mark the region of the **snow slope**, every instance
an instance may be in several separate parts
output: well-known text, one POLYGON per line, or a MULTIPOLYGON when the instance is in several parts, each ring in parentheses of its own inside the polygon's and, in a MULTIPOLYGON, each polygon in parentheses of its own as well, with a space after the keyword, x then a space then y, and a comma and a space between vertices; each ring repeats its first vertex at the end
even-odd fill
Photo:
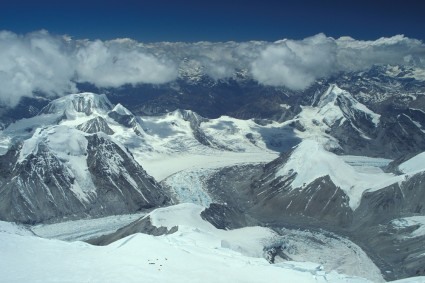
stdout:
MULTIPOLYGON (((198 282, 202 278, 202 282, 269 282, 281 278, 291 282, 372 282, 365 279, 324 271, 320 264, 293 262, 284 262, 271 265, 261 256, 263 252, 262 248, 266 242, 277 235, 268 228, 252 227, 230 231, 218 230, 200 218, 199 213, 204 208, 194 205, 184 204, 177 206, 155 210, 150 215, 154 225, 169 227, 178 225, 179 229, 176 233, 158 237, 142 234, 135 234, 103 247, 92 246, 82 242, 65 242, 39 238, 34 236, 14 234, 14 229, 0 229, 0 253, 1 277, 4 282, 138 282, 198 282)), ((5 226, 4 222, 0 222, 0 227, 5 226)))
POLYGON ((401 172, 406 173, 411 173, 409 174, 420 172, 425 170, 425 152, 424 152, 417 155, 406 161, 398 166, 401 172))
POLYGON ((111 233, 122 227, 131 223, 146 214, 146 212, 139 212, 141 213, 131 214, 116 215, 98 218, 74 220, 50 224, 41 224, 29 227, 37 235, 44 238, 53 239, 57 239, 67 241, 83 241, 92 238, 111 233))

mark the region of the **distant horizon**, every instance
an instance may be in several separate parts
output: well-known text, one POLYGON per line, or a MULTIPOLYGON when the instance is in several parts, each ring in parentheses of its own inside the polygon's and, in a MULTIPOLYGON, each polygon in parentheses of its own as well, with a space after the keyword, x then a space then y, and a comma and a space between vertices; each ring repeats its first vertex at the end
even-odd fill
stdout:
POLYGON ((19 34, 26 34, 40 30, 47 30, 54 35, 68 35, 75 39, 104 40, 111 40, 119 38, 129 38, 144 43, 165 42, 228 42, 263 41, 272 42, 283 39, 292 39, 297 40, 323 33, 330 37, 337 38, 348 36, 358 40, 370 40, 402 34, 410 38, 425 40, 425 17, 421 14, 425 9, 425 2, 416 0, 398 1, 394 0, 356 1, 317 0, 283 1, 266 0, 262 1, 242 1, 236 0, 228 3, 223 0, 204 2, 190 0, 178 1, 159 0, 154 3, 150 1, 122 0, 107 0, 75 1, 71 2, 44 0, 35 2, 26 0, 17 0, 3 3, 0 13, 0 30, 6 30, 19 34))
POLYGON ((0 32, 9 32, 19 36, 26 37, 32 34, 36 34, 41 32, 45 32, 53 37, 60 37, 69 38, 74 41, 88 41, 93 42, 98 40, 103 42, 107 42, 123 40, 130 40, 138 43, 147 44, 154 44, 169 43, 176 44, 181 43, 185 44, 208 43, 218 44, 225 43, 235 43, 254 42, 275 43, 284 40, 292 40, 299 41, 314 37, 318 35, 323 35, 329 38, 338 39, 350 38, 358 42, 368 42, 368 41, 372 42, 381 39, 385 39, 392 38, 400 36, 410 39, 414 40, 418 40, 425 43, 425 40, 418 38, 408 36, 404 34, 395 34, 386 36, 382 36, 374 38, 369 38, 365 39, 361 38, 357 38, 350 35, 342 35, 337 37, 321 32, 304 37, 297 38, 285 37, 279 38, 275 40, 258 39, 240 40, 201 40, 193 41, 171 40, 149 41, 145 41, 139 40, 135 38, 129 37, 98 38, 79 37, 74 35, 65 33, 61 34, 52 32, 46 29, 39 29, 21 33, 11 30, 4 29, 0 29, 0 32))

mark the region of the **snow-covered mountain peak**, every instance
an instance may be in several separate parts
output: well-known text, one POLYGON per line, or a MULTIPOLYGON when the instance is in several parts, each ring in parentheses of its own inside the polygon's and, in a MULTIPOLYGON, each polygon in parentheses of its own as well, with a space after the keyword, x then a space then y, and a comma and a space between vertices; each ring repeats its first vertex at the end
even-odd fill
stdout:
POLYGON ((380 123, 380 115, 374 112, 358 101, 347 91, 342 89, 335 84, 331 84, 326 91, 319 96, 311 106, 301 106, 302 110, 294 119, 302 127, 298 127, 298 136, 304 139, 312 139, 320 141, 327 149, 342 150, 340 140, 337 134, 341 131, 346 131, 349 129, 350 133, 363 139, 371 140, 371 133, 373 133, 380 123))
POLYGON ((365 118, 370 121, 376 126, 379 122, 380 118, 380 115, 375 113, 369 109, 364 105, 356 100, 349 92, 339 88, 336 84, 332 84, 327 90, 321 97, 318 103, 319 110, 319 114, 323 115, 323 120, 328 126, 332 126, 337 121, 343 122, 342 120, 346 119, 352 122, 360 118, 365 118))
POLYGON ((191 110, 178 109, 170 113, 171 116, 175 116, 176 118, 191 122, 199 123, 203 121, 206 121, 207 119, 201 116, 195 112, 191 110))
POLYGON ((276 177, 280 177, 287 178, 294 177, 290 187, 295 188, 302 188, 317 179, 321 177, 329 176, 332 181, 335 185, 343 190, 350 199, 349 202, 350 206, 353 210, 358 207, 362 193, 366 190, 372 188, 379 187, 379 184, 389 179, 392 175, 383 173, 371 174, 358 172, 352 166, 348 164, 339 156, 326 150, 320 142, 310 139, 302 141, 293 151, 276 173, 276 177))
POLYGON ((97 94, 86 92, 85 93, 71 94, 55 100, 48 104, 46 107, 42 109, 40 114, 64 114, 68 116, 74 116, 80 113, 84 113, 86 115, 90 115, 96 113, 104 113, 112 109, 112 104, 104 94, 97 94))
POLYGON ((113 107, 112 111, 124 116, 129 115, 133 115, 127 108, 122 105, 123 104, 117 103, 119 104, 116 104, 114 108, 113 107))

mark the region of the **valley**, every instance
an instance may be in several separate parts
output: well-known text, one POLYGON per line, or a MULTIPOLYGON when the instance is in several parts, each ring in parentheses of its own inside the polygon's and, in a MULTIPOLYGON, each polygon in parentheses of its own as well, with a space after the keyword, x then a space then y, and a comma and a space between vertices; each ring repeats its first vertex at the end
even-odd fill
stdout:
MULTIPOLYGON (((16 120, 0 131, 0 224, 0 236, 9 244, 0 247, 0 252, 13 260, 0 262, 9 270, 1 274, 10 282, 43 278, 44 262, 52 268, 52 280, 77 269, 71 281, 101 282, 103 277, 92 278, 92 274, 102 272, 113 278, 126 271, 129 283, 155 265, 145 278, 167 282, 175 273, 177 269, 193 276, 212 264, 219 268, 226 262, 226 274, 218 279, 224 282, 235 276, 242 282, 284 276, 295 282, 376 282, 412 278, 402 282, 422 282, 424 273, 425 253, 423 223, 425 192, 424 188, 425 117, 420 110, 406 106, 396 117, 381 109, 379 103, 371 103, 334 83, 323 84, 304 98, 305 103, 298 106, 299 100, 288 99, 279 116, 242 119, 233 116, 204 117, 191 110, 179 109, 154 115, 137 115, 123 104, 113 104, 107 96, 87 92, 68 95, 51 101, 36 115, 16 120), (68 268, 54 262, 73 261, 80 253, 85 257, 68 268), (25 247, 36 254, 37 262, 26 255, 25 247), (89 268, 84 266, 95 258, 103 258, 89 268), (63 250, 63 260, 53 252, 57 249, 63 250), (18 253, 12 249, 20 246, 18 253), (29 272, 21 273, 30 266, 29 272)), ((213 268, 210 276, 218 271, 213 268)))

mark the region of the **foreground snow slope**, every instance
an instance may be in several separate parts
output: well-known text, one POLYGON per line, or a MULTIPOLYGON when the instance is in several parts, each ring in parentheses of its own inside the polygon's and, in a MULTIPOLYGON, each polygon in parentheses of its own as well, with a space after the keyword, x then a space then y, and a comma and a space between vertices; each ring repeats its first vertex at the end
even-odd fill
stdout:
POLYGON ((169 235, 156 237, 144 234, 135 234, 103 247, 92 246, 82 242, 65 242, 40 238, 24 233, 9 223, 0 222, 0 266, 1 264, 0 277, 5 282, 178 282, 258 282, 271 282, 279 278, 283 281, 292 282, 372 282, 365 279, 339 274, 335 272, 326 273, 320 265, 312 263, 301 263, 288 261, 270 265, 261 255, 263 246, 277 235, 267 228, 253 227, 228 231, 215 229, 212 225, 202 220, 199 215, 203 208, 192 204, 183 204, 177 206, 159 209, 149 214, 153 225, 171 227, 177 224, 179 228, 177 232, 169 235))

